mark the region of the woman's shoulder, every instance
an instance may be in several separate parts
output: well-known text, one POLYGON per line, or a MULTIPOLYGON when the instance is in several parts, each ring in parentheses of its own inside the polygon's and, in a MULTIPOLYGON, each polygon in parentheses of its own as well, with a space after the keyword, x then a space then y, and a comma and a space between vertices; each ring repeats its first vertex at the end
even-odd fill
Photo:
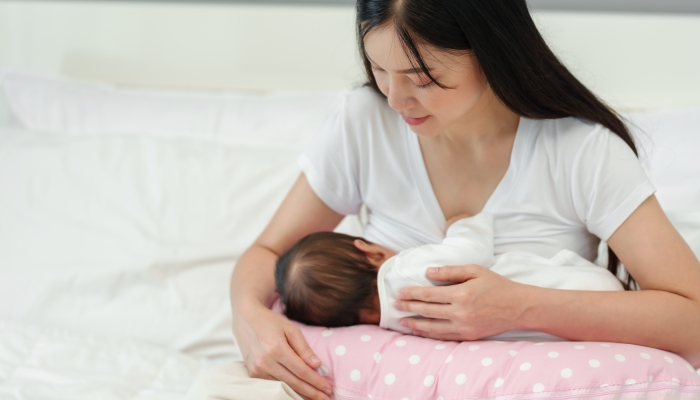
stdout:
POLYGON ((390 118, 397 119, 397 113, 389 107, 387 100, 382 94, 367 86, 360 87, 348 90, 344 93, 342 103, 343 113, 348 117, 361 121, 370 121, 380 119, 390 118))
POLYGON ((579 145, 583 142, 592 138, 596 138, 607 137, 611 132, 600 124, 589 120, 573 117, 542 120, 539 132, 539 136, 542 140, 551 141, 564 145, 579 145))
POLYGON ((328 127, 331 131, 342 132, 341 136, 366 145, 382 147, 396 147, 396 141, 401 139, 404 131, 401 126, 401 121, 398 114, 389 106, 385 97, 368 86, 345 91, 340 107, 328 127))
POLYGON ((556 119, 541 120, 536 134, 538 145, 542 146, 548 153, 569 159, 585 151, 601 151, 612 148, 617 150, 626 148, 631 149, 619 136, 600 124, 589 120, 572 117, 556 119))

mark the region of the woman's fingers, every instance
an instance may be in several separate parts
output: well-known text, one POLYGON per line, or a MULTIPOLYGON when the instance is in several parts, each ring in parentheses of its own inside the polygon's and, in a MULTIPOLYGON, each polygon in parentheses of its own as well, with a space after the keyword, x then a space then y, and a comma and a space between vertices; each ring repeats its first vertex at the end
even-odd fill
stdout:
POLYGON ((319 400, 330 400, 330 396, 320 391, 308 383, 299 378, 293 373, 285 368, 283 365, 278 364, 273 368, 272 377, 276 380, 284 382, 288 385, 298 394, 306 399, 319 400))
POLYGON ((332 387, 328 381, 317 373, 313 368, 317 368, 321 366, 321 362, 317 359, 301 334, 298 330, 291 329, 285 332, 290 346, 289 351, 285 351, 279 361, 282 365, 299 378, 329 395, 332 393, 332 387), (314 366, 306 365, 310 361, 314 366), (316 358, 316 360, 311 359, 316 358))
MULTIPOLYGON (((427 277, 434 280, 457 283, 462 283, 475 278, 479 277, 485 268, 477 265, 468 265, 464 266, 455 266, 433 267, 428 269, 427 277)), ((401 289, 398 294, 400 299, 409 300, 418 300, 426 302, 439 303, 452 303, 452 286, 436 286, 434 287, 410 287, 401 289)))
POLYGON ((289 343, 292 348, 310 367, 315 369, 321 367, 321 361, 316 356, 306 341, 299 329, 292 328, 285 331, 286 336, 289 343))
POLYGON ((455 325, 451 320, 440 319, 413 318, 410 317, 401 319, 401 324, 415 331, 418 331, 436 334, 440 334, 455 333, 455 325))
POLYGON ((448 266, 429 268, 427 275, 430 279, 441 281, 460 283, 478 277, 480 270, 485 268, 478 265, 472 264, 473 265, 455 266, 448 266))
POLYGON ((452 319, 453 317, 451 310, 454 308, 449 304, 432 303, 420 301, 396 301, 394 305, 396 309, 409 312, 420 315, 427 318, 442 319, 452 319))
POLYGON ((428 332, 418 331, 414 331, 414 335, 438 340, 449 341, 464 341, 460 334, 452 333, 447 333, 441 334, 428 332))
POLYGON ((422 287, 414 286, 416 287, 409 287, 401 289, 398 295, 399 299, 404 301, 409 300, 415 300, 430 303, 435 303, 450 304, 452 301, 452 295, 453 289, 449 286, 444 286, 422 287))

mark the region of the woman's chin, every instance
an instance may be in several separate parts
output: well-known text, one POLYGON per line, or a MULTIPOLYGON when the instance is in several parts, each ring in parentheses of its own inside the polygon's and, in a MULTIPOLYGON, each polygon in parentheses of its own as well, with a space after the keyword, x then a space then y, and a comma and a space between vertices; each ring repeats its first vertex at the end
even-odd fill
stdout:
POLYGON ((420 137, 427 138, 431 138, 439 135, 440 131, 433 126, 426 124, 423 124, 415 126, 409 126, 410 130, 420 137))

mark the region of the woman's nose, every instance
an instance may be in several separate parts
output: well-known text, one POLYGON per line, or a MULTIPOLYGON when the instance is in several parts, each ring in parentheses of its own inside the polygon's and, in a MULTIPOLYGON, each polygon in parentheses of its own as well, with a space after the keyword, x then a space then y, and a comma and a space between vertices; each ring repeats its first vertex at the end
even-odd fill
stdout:
POLYGON ((409 108, 410 108, 415 100, 410 93, 405 86, 397 82, 391 82, 389 85, 389 89, 387 95, 388 103, 393 110, 400 112, 409 108))

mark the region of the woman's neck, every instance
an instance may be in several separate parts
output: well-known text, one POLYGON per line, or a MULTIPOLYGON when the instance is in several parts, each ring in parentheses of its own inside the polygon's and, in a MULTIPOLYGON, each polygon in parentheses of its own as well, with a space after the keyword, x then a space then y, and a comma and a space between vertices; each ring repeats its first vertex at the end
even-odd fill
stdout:
POLYGON ((520 116, 504 105, 493 92, 489 86, 484 92, 474 107, 457 122, 432 139, 434 139, 456 150, 462 148, 474 149, 490 143, 514 136, 519 124, 520 116))

